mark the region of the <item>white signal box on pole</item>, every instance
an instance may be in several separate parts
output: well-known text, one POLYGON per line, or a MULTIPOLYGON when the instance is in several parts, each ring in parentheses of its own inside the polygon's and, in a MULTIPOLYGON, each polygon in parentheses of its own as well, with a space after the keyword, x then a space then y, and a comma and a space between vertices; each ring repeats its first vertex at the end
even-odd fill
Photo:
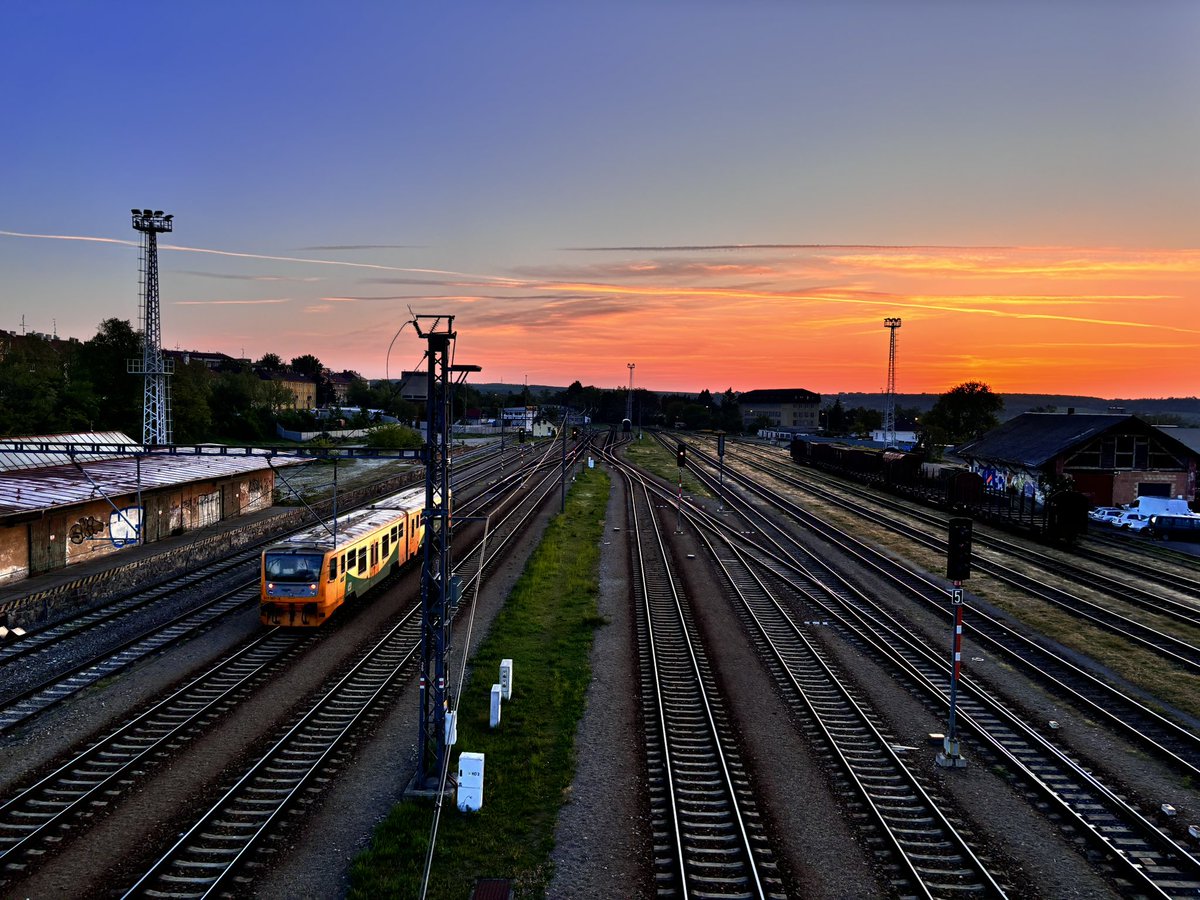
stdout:
POLYGON ((507 701, 511 700, 512 691, 513 663, 512 658, 506 658, 501 661, 500 666, 500 683, 503 700, 507 701))
POLYGON ((477 811, 482 807, 485 758, 485 753, 464 752, 460 754, 459 761, 457 795, 457 804, 459 809, 463 811, 477 811))
POLYGON ((502 692, 501 685, 497 683, 492 685, 490 696, 490 728, 497 728, 501 719, 501 714, 502 692))
POLYGON ((451 746, 455 744, 457 740, 457 716, 456 711, 451 710, 446 713, 445 725, 446 727, 446 737, 445 742, 447 746, 451 746))

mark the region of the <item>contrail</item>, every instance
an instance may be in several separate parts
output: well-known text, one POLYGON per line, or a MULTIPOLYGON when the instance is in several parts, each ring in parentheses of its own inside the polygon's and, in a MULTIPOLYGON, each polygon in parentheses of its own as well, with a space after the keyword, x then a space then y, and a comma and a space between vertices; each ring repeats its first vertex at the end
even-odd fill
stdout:
MULTIPOLYGON (((524 282, 501 276, 484 275, 429 268, 401 267, 380 264, 261 254, 185 246, 159 243, 158 248, 163 250, 272 261, 294 262, 310 264, 400 272, 431 274, 483 279, 500 284, 520 285, 524 282)), ((26 238, 107 243, 135 247, 140 246, 139 242, 130 240, 88 236, 40 234, 0 230, 0 236, 26 238)))

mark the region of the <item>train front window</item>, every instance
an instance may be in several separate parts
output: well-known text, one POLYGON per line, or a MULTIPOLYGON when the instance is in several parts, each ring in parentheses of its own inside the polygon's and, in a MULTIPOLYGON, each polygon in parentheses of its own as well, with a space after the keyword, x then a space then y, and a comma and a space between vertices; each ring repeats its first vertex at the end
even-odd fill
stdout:
POLYGON ((316 582, 320 577, 324 556, 317 554, 273 553, 267 553, 265 560, 265 575, 268 580, 279 582, 316 582))

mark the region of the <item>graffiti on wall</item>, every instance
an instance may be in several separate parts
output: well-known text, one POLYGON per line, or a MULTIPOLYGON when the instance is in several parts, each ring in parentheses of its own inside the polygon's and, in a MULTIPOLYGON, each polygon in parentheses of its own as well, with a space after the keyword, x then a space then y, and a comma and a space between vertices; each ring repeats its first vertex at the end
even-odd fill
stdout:
POLYGON ((109 542, 115 549, 138 543, 138 533, 141 524, 142 512, 140 507, 128 507, 120 510, 115 510, 110 514, 108 522, 91 515, 80 518, 70 526, 67 533, 71 544, 80 545, 86 542, 109 542))
POLYGON ((110 540, 114 547, 118 548, 138 543, 143 511, 141 507, 127 507, 120 510, 115 510, 110 514, 108 526, 110 540))
POLYGON ((68 533, 71 544, 81 544, 85 541, 95 539, 95 535, 100 534, 105 530, 105 523, 93 516, 89 516, 81 518, 70 526, 68 533))

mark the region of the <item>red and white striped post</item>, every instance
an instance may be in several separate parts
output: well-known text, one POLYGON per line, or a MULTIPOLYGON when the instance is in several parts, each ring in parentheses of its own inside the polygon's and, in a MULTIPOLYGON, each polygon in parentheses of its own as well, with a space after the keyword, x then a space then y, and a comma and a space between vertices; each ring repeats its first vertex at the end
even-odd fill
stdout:
POLYGON ((948 767, 966 767, 967 761, 961 755, 955 727, 956 722, 957 691, 960 674, 963 625, 963 591, 960 581, 955 581, 951 596, 951 601, 955 612, 952 648, 952 664, 950 690, 950 703, 947 733, 943 741, 943 751, 937 754, 936 761, 939 766, 948 767))

